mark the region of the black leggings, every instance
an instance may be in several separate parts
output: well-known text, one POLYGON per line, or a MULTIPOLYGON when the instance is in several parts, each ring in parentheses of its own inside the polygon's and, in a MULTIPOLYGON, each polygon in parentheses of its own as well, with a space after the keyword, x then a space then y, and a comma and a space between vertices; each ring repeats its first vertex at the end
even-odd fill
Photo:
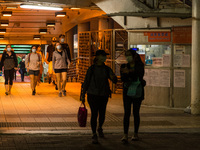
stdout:
POLYGON ((91 112, 91 126, 93 134, 96 133, 97 123, 97 119, 99 113, 99 128, 102 128, 103 124, 105 120, 106 107, 107 105, 108 100, 108 96, 99 96, 88 94, 87 95, 87 99, 90 106, 91 112))
POLYGON ((5 85, 8 85, 8 81, 9 81, 9 85, 13 85, 13 82, 15 70, 13 69, 9 70, 4 70, 5 81, 5 85))
POLYGON ((124 122, 123 120, 124 128, 124 134, 128 134, 129 126, 131 111, 131 106, 133 102, 133 108, 134 124, 134 133, 138 133, 140 122, 140 115, 139 113, 141 105, 141 100, 137 99, 134 99, 126 95, 127 91, 126 93, 126 90, 124 90, 123 95, 124 111, 124 122))

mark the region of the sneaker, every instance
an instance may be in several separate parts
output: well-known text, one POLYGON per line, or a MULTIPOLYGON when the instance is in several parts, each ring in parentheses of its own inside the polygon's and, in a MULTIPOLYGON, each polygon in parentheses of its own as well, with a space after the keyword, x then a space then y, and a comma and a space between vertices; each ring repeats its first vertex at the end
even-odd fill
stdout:
POLYGON ((58 89, 57 84, 54 85, 56 85, 55 88, 57 91, 58 89))
POLYGON ((128 135, 126 134, 125 133, 121 140, 123 144, 129 143, 128 142, 128 135))
POLYGON ((104 138, 103 128, 102 130, 102 128, 98 128, 98 133, 100 138, 104 138))
POLYGON ((63 96, 66 96, 66 90, 63 90, 63 96))
POLYGON ((59 97, 62 97, 62 92, 59 92, 59 97))
POLYGON ((136 133, 132 136, 131 140, 134 141, 139 141, 139 138, 137 133, 136 133))
POLYGON ((32 91, 32 95, 35 95, 35 91, 36 90, 32 91))
POLYGON ((4 93, 7 95, 10 93, 6 92, 4 93))
POLYGON ((93 145, 94 144, 98 144, 98 138, 96 132, 94 135, 93 133, 92 140, 93 145))

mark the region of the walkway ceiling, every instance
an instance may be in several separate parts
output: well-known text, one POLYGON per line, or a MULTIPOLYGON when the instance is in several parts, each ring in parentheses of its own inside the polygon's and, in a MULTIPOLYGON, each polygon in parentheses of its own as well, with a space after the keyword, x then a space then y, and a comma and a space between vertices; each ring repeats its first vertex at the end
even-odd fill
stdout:
POLYGON ((93 16, 89 15, 86 17, 88 13, 91 13, 91 11, 97 16, 98 12, 101 17, 103 12, 93 3, 89 0, 79 1, 81 0, 39 0, 35 1, 23 0, 6 0, 2 1, 0 0, 0 22, 9 22, 9 26, 0 26, 0 29, 7 29, 5 34, 0 33, 0 36, 4 35, 5 39, 28 39, 32 40, 34 35, 41 35, 45 40, 49 39, 53 36, 57 36, 61 33, 63 33, 63 22, 66 29, 73 27, 73 25, 77 24, 93 16), (64 9, 60 12, 66 12, 66 16, 61 18, 55 16, 56 11, 42 10, 28 9, 20 8, 21 4, 36 5, 52 7, 61 7, 64 9), (55 22, 55 27, 47 27, 45 23, 51 22, 55 22), (8 17, 9 16, 3 16, 3 12, 10 11, 12 12, 12 16, 8 17), (45 35, 39 33, 39 29, 44 29, 48 31, 45 35), (73 20, 77 17, 77 21, 73 20), (72 9, 74 8, 81 8, 79 9, 72 9), (10 7, 16 7, 15 9, 10 7))

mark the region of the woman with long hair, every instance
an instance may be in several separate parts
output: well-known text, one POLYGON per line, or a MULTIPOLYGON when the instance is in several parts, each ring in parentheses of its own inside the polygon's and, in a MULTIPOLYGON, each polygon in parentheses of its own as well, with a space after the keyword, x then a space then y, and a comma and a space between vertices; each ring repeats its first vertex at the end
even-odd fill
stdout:
POLYGON ((124 114, 124 119, 123 123, 124 127, 124 135, 122 139, 121 139, 123 143, 127 143, 128 141, 128 137, 129 123, 131 112, 131 107, 133 103, 133 107, 134 125, 134 135, 132 136, 132 140, 139 140, 138 133, 140 122, 140 115, 139 113, 142 101, 144 98, 144 87, 146 83, 143 79, 144 73, 144 65, 140 58, 139 54, 137 54, 135 50, 129 49, 130 50, 126 51, 125 55, 128 62, 127 64, 122 64, 120 70, 121 75, 121 79, 123 83, 123 94, 124 114), (129 86, 130 86, 132 82, 135 82, 138 81, 141 83, 141 95, 140 95, 136 98, 132 97, 127 94, 129 86))
POLYGON ((11 90, 13 83, 14 76, 15 70, 17 70, 18 63, 16 55, 12 49, 11 50, 11 45, 7 45, 6 48, 3 53, 0 65, 0 67, 1 71, 3 66, 4 68, 5 84, 5 88, 6 92, 5 93, 6 95, 11 94, 11 90))
POLYGON ((97 130, 100 138, 104 138, 103 127, 102 129, 105 120, 106 106, 107 106, 108 98, 111 97, 111 92, 109 84, 109 78, 113 83, 117 83, 117 78, 115 74, 113 72, 111 68, 105 65, 105 62, 107 58, 106 55, 110 55, 103 50, 97 50, 96 52, 96 56, 94 60, 94 64, 88 68, 86 76, 83 84, 82 85, 81 100, 84 104, 85 100, 85 95, 87 91, 87 100, 89 104, 91 111, 91 126, 93 135, 92 137, 92 141, 93 145, 98 143, 98 138, 96 132, 96 128, 97 130), (99 115, 99 120, 98 129, 97 126, 97 119, 99 115))
POLYGON ((27 70, 29 73, 30 78, 31 82, 29 83, 31 83, 32 95, 35 95, 36 93, 36 88, 38 77, 40 71, 40 67, 42 59, 40 54, 36 53, 36 47, 34 44, 31 49, 31 53, 30 53, 26 56, 25 63, 27 70))
POLYGON ((65 90, 67 79, 67 73, 68 63, 67 59, 68 59, 67 53, 63 50, 61 45, 58 41, 58 43, 56 43, 56 51, 53 52, 52 62, 53 68, 55 72, 56 75, 57 85, 59 93, 59 97, 66 96, 66 90, 65 90))

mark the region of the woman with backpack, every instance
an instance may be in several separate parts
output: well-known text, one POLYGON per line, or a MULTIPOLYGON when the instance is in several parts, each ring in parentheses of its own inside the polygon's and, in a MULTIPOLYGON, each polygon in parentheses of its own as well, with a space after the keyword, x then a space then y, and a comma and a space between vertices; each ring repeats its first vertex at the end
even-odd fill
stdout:
POLYGON ((140 115, 139 113, 142 101, 143 99, 144 101, 144 87, 146 84, 145 80, 143 80, 144 72, 144 65, 140 58, 139 54, 137 54, 135 50, 129 49, 130 50, 126 51, 125 55, 128 62, 127 64, 122 64, 120 70, 121 75, 121 79, 123 83, 123 94, 124 114, 124 118, 123 122, 124 126, 124 135, 122 139, 120 140, 124 143, 127 143, 128 141, 128 137, 129 123, 131 112, 131 107, 133 103, 134 128, 134 135, 133 135, 131 140, 135 140, 135 141, 139 140, 138 133, 140 122, 140 115), (131 88, 131 85, 134 85, 133 82, 138 83, 134 86, 138 88, 131 88), (132 89, 138 89, 136 91, 134 94, 134 90, 132 89))
POLYGON ((93 65, 89 67, 83 84, 82 83, 81 100, 84 104, 85 100, 85 95, 87 91, 87 100, 89 104, 91 111, 91 126, 93 135, 92 137, 92 141, 93 145, 98 143, 98 138, 96 132, 96 128, 97 130, 100 138, 104 138, 104 135, 102 127, 105 120, 106 107, 107 105, 108 99, 111 95, 111 91, 109 85, 108 79, 110 79, 113 83, 117 84, 117 78, 110 67, 106 66, 104 62, 106 61, 106 55, 109 55, 103 50, 97 50, 96 53, 93 65), (97 118, 99 114, 99 121, 98 130, 97 127, 97 118))
POLYGON ((25 60, 25 63, 27 70, 29 73, 30 78, 31 82, 32 95, 35 95, 36 93, 36 88, 35 90, 37 83, 38 77, 40 70, 41 60, 42 62, 41 58, 42 59, 40 54, 36 53, 36 47, 34 44, 31 49, 31 53, 28 54, 25 60))
POLYGON ((56 51, 53 52, 52 63, 54 71, 56 75, 57 85, 59 92, 59 97, 66 96, 66 90, 65 90, 67 79, 67 75, 68 61, 68 57, 67 53, 63 50, 61 45, 58 41, 58 43, 56 43, 56 51))
POLYGON ((6 90, 5 94, 7 95, 11 94, 11 89, 13 84, 14 74, 16 69, 17 71, 18 61, 16 55, 12 49, 11 50, 11 45, 7 45, 6 48, 3 53, 1 60, 0 67, 0 69, 1 71, 3 66, 4 68, 5 84, 5 90, 6 90))

